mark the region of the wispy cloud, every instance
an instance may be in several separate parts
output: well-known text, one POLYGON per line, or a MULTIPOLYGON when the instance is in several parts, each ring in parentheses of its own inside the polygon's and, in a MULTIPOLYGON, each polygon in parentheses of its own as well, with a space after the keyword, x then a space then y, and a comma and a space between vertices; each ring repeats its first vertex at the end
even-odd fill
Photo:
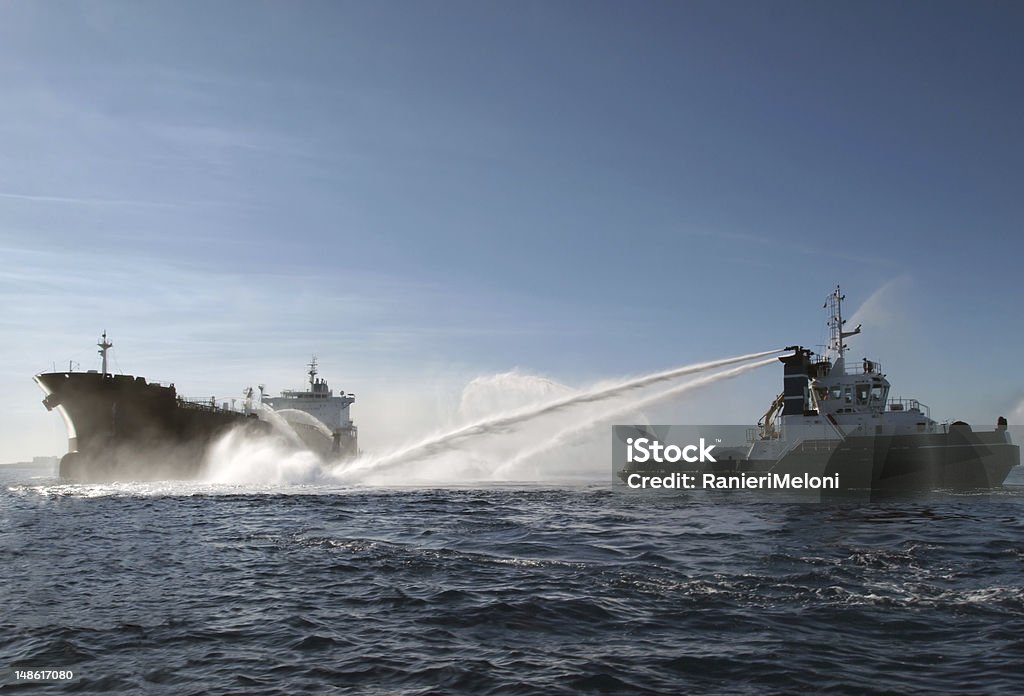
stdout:
POLYGON ((460 295, 440 285, 367 272, 347 272, 343 283, 320 272, 212 272, 204 267, 182 263, 176 264, 145 255, 122 253, 114 260, 100 251, 30 250, 9 246, 0 250, 9 264, 0 269, 0 303, 7 309, 0 318, 0 327, 30 354, 51 345, 59 356, 106 326, 132 336, 161 353, 187 353, 210 360, 226 359, 238 345, 266 345, 260 350, 275 352, 268 360, 300 348, 303 354, 310 346, 339 351, 349 356, 413 355, 426 344, 479 337, 543 335, 553 328, 545 322, 506 322, 493 310, 486 314, 460 305, 460 295), (54 326, 63 327, 60 337, 54 336, 54 326))
POLYGON ((94 206, 128 206, 151 207, 175 207, 181 205, 181 203, 144 200, 122 199, 111 199, 73 196, 29 194, 9 192, 0 192, 0 198, 4 199, 43 203, 52 203, 94 206))

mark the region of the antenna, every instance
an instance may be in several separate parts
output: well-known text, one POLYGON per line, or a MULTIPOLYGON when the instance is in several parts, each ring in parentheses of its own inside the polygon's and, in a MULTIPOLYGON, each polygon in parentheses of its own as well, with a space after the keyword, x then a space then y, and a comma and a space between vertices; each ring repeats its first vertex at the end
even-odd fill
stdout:
POLYGON ((317 359, 316 355, 313 355, 310 363, 309 364, 309 368, 310 387, 312 391, 315 384, 315 378, 317 374, 317 359))
POLYGON ((852 331, 844 331, 843 328, 846 322, 842 317, 842 303, 846 298, 841 292, 840 287, 837 283, 836 289, 830 295, 824 306, 830 309, 830 317, 828 324, 831 333, 829 347, 839 358, 843 358, 846 347, 845 339, 861 333, 861 324, 852 331))
POLYGON ((102 358, 102 375, 105 379, 108 373, 107 351, 114 345, 107 340, 107 334, 105 329, 100 340, 96 345, 101 349, 98 351, 102 358))

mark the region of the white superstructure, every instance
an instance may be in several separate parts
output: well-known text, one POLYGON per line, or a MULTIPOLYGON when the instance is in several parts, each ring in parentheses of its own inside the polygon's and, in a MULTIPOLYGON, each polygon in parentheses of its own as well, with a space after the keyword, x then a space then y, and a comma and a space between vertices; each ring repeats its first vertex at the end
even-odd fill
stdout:
POLYGON ((336 396, 326 381, 317 377, 317 358, 313 356, 308 369, 309 390, 284 390, 279 397, 263 397, 261 402, 281 415, 295 430, 308 446, 324 456, 341 457, 352 456, 357 453, 357 428, 351 418, 349 409, 355 400, 355 394, 347 394, 341 389, 336 396))
POLYGON ((779 395, 760 421, 749 457, 758 460, 778 460, 793 448, 806 442, 837 443, 851 436, 895 436, 944 432, 944 428, 930 417, 930 409, 915 399, 889 399, 890 385, 878 361, 865 358, 848 365, 846 361, 846 339, 861 333, 861 326, 846 332, 842 311, 843 296, 838 285, 824 305, 829 311, 830 342, 825 356, 815 357, 809 349, 793 346, 794 354, 780 359, 785 366, 783 393, 779 395))

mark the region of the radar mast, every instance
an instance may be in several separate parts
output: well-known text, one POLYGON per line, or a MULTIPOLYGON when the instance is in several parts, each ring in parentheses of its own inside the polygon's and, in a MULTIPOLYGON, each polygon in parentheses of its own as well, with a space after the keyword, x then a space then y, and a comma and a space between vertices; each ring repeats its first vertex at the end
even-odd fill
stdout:
POLYGON ((106 377, 108 373, 108 368, 107 351, 114 345, 107 340, 107 334, 104 329, 100 342, 96 345, 101 349, 97 352, 101 355, 102 360, 101 371, 103 377, 106 377))
POLYGON ((309 364, 309 371, 308 371, 310 387, 311 391, 315 391, 315 378, 318 373, 317 370, 317 357, 313 355, 309 364))
POLYGON ((846 321, 842 316, 842 303, 845 299, 838 284, 835 290, 830 295, 824 306, 830 313, 828 324, 830 331, 830 340, 829 349, 839 358, 843 358, 846 348, 845 339, 861 332, 860 324, 852 331, 847 332, 843 330, 846 321))

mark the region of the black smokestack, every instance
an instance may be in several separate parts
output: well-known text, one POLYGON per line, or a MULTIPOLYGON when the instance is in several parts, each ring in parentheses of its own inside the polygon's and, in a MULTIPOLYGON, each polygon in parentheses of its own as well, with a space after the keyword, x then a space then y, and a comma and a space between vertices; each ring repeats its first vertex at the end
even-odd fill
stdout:
POLYGON ((803 415, 808 405, 808 380, 811 368, 810 350, 797 346, 792 346, 793 355, 778 358, 784 365, 784 407, 781 415, 803 415))

